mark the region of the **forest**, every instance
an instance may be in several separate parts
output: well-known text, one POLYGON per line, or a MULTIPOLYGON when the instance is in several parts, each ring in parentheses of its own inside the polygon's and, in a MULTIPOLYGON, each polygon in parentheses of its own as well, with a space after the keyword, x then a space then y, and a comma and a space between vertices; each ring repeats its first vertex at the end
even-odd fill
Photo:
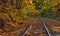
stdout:
POLYGON ((58 20, 60 21, 60 0, 0 0, 0 28, 2 29, 4 28, 5 30, 0 30, 2 31, 0 32, 4 31, 12 29, 13 28, 8 28, 9 27, 14 26, 12 27, 17 28, 18 25, 25 24, 28 22, 31 22, 32 19, 29 17, 35 18, 36 17, 49 18, 53 19, 58 20), (6 27, 7 25, 7 28, 5 28, 4 27, 6 27), (28 21, 29 20, 31 21, 28 21))
POLYGON ((15 15, 17 19, 19 17, 21 17, 19 16, 24 17, 38 17, 36 16, 40 17, 44 17, 53 18, 58 18, 56 17, 60 18, 60 1, 58 0, 0 0, 0 15, 4 16, 2 18, 1 16, 2 19, 4 17, 5 19, 4 15, 5 16, 10 18, 10 17, 14 18, 15 15))

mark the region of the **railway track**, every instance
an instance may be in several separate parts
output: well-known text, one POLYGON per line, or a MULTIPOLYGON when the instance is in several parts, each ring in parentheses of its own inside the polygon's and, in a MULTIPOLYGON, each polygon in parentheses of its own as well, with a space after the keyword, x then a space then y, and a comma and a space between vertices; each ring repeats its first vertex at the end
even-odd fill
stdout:
POLYGON ((42 20, 41 21, 46 31, 48 36, 51 36, 50 31, 49 33, 48 27, 47 27, 45 22, 42 20))
POLYGON ((37 23, 29 25, 24 31, 22 34, 23 35, 20 35, 20 31, 17 35, 19 36, 51 36, 51 35, 44 21, 42 19, 41 21, 37 21, 37 23), (45 33, 44 34, 44 32, 45 32, 45 33), (30 34, 29 35, 29 33, 30 33, 30 34), (32 34, 31 35, 31 33, 32 33, 32 34), (36 34, 35 35, 35 33, 36 33, 36 34))
MULTIPOLYGON (((50 28, 52 28, 51 25, 49 25, 46 21, 39 19, 41 20, 35 20, 35 23, 33 22, 27 25, 22 29, 24 30, 19 30, 17 34, 13 35, 16 36, 60 36, 60 32, 55 31, 50 28)), ((9 34, 8 32, 9 36, 11 36, 10 33, 9 34)))
MULTIPOLYGON (((51 28, 52 25, 49 25, 46 21, 42 20, 44 26, 48 34, 48 36, 60 36, 60 32, 52 30, 52 26, 51 28)), ((46 32, 45 31, 45 33, 46 33, 46 32)))
MULTIPOLYGON (((36 22, 38 23, 31 24, 25 29, 22 35, 19 36, 60 36, 60 32, 54 31, 51 29, 50 25, 49 25, 43 20, 37 20, 36 22)), ((18 35, 19 35, 19 34, 18 33, 18 35)))

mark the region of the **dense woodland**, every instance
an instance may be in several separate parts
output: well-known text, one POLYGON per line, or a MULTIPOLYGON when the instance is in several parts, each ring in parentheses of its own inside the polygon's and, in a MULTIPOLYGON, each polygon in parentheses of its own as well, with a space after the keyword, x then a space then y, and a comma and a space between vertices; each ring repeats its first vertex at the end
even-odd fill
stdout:
POLYGON ((21 23, 23 23, 22 20, 25 20, 25 22, 27 18, 32 17, 42 17, 53 18, 60 19, 60 0, 0 0, 0 28, 3 28, 6 24, 6 26, 9 25, 16 27, 17 26, 21 23))
MULTIPOLYGON (((38 16, 41 17, 42 16, 42 17, 51 17, 51 18, 59 17, 59 14, 60 14, 60 1, 59 0, 0 0, 0 13, 1 13, 1 15, 3 16, 2 14, 4 14, 5 16, 10 16, 11 15, 12 18, 14 14, 14 16, 18 17, 19 16, 19 17, 22 16, 22 17, 30 17, 33 16, 34 17, 34 16, 38 16), (9 15, 9 14, 11 14, 9 15), (16 16, 17 15, 17 16, 16 16)), ((1 18, 3 18, 1 17, 1 18)))

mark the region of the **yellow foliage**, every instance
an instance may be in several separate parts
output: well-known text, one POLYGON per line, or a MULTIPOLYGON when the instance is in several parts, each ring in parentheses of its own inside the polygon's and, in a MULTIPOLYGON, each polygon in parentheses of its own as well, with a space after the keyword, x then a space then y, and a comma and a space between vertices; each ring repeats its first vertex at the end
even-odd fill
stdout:
POLYGON ((28 13, 27 11, 29 11, 29 13, 30 13, 34 14, 36 10, 34 4, 33 5, 32 0, 23 0, 22 3, 21 7, 20 12, 22 15, 23 16, 27 17, 26 16, 25 14, 28 13), (23 2, 24 2, 24 3, 23 4, 23 2))
POLYGON ((47 9, 47 6, 42 6, 42 9, 47 9))
POLYGON ((57 12, 57 8, 53 7, 52 9, 53 13, 56 13, 57 12))
POLYGON ((31 5, 29 8, 30 13, 31 12, 34 12, 35 10, 35 6, 31 5))
POLYGON ((57 6, 58 5, 58 1, 53 1, 52 4, 53 6, 57 6))
POLYGON ((47 0, 42 1, 45 3, 46 3, 49 1, 47 0))
POLYGON ((37 2, 40 2, 42 0, 37 0, 37 2))

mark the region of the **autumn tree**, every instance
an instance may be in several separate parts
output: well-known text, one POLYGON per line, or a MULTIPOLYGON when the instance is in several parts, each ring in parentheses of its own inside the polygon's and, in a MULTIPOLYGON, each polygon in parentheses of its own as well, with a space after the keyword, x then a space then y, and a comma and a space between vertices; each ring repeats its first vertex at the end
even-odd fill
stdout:
POLYGON ((35 5, 35 9, 38 10, 38 15, 40 15, 44 17, 44 16, 47 17, 54 17, 57 13, 58 8, 59 4, 58 6, 59 2, 59 0, 33 0, 33 2, 35 5))

